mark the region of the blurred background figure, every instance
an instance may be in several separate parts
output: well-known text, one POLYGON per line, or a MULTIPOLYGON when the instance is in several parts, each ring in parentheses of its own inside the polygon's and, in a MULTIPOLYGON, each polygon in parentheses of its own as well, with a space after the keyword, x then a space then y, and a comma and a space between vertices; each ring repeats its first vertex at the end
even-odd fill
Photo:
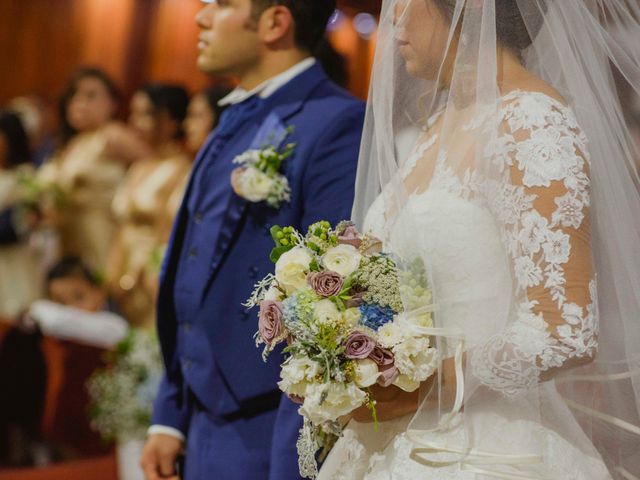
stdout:
POLYGON ((19 116, 28 136, 32 155, 32 162, 35 167, 39 167, 54 153, 55 147, 55 133, 59 128, 57 114, 52 104, 41 97, 34 95, 28 95, 15 98, 8 103, 7 108, 15 113, 19 116))
POLYGON ((46 298, 37 300, 30 305, 27 312, 9 328, 0 346, 0 390, 11 393, 0 396, 0 464, 15 466, 38 464, 42 465, 60 459, 70 459, 107 452, 105 447, 91 429, 87 415, 89 402, 84 384, 96 368, 104 365, 101 358, 105 349, 111 349, 128 334, 128 324, 118 313, 106 290, 94 273, 76 257, 68 257, 63 259, 48 272, 46 280, 46 298))
POLYGON ((38 263, 28 242, 28 226, 21 220, 18 205, 20 201, 20 168, 29 167, 31 160, 28 138, 19 118, 16 114, 9 111, 0 111, 0 316, 15 317, 41 294, 41 277, 39 272, 38 263))
POLYGON ((185 137, 185 145, 190 155, 194 158, 211 132, 217 125, 224 108, 218 105, 218 102, 231 92, 233 88, 226 86, 211 86, 195 94, 190 100, 184 125, 185 137))
POLYGON ((129 125, 151 148, 150 156, 132 166, 118 189, 113 202, 113 211, 118 221, 119 230, 109 258, 107 274, 110 289, 129 321, 136 325, 153 327, 155 319, 155 293, 160 260, 169 236, 173 219, 179 207, 187 177, 191 167, 191 160, 183 146, 184 133, 182 128, 187 112, 189 98, 185 89, 180 86, 158 83, 142 87, 133 96, 130 107, 129 125))
POLYGON ((65 208, 52 215, 50 219, 58 228, 63 255, 79 255, 94 269, 99 272, 104 271, 110 247, 115 235, 116 224, 111 211, 111 205, 115 191, 123 179, 128 165, 141 158, 149 156, 151 152, 148 146, 126 126, 114 120, 119 98, 118 92, 112 80, 99 69, 85 68, 78 71, 73 77, 61 99, 61 117, 62 127, 56 155, 42 167, 40 177, 44 181, 56 184, 65 194, 65 208))

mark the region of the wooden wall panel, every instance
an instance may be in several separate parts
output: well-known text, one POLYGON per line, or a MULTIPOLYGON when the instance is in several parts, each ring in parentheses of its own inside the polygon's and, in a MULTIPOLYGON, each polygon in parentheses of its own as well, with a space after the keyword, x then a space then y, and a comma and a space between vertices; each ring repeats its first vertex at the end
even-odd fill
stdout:
MULTIPOLYGON (((183 83, 194 92, 211 81, 197 70, 196 65, 198 29, 193 18, 202 5, 199 0, 0 0, 0 105, 16 96, 31 93, 57 99, 72 72, 79 66, 88 64, 102 67, 114 77, 128 95, 138 86, 147 81, 170 81, 183 83)), ((331 36, 339 50, 348 57, 352 91, 362 97, 366 96, 373 44, 358 37, 352 27, 348 26, 331 36)), ((373 5, 369 0, 346 0, 340 3, 349 12, 348 4, 373 5)))
POLYGON ((208 77, 198 71, 196 64, 197 54, 198 30, 195 20, 196 13, 202 8, 202 2, 191 0, 159 0, 156 4, 156 15, 149 36, 149 49, 147 61, 147 78, 155 80, 171 81, 181 83, 194 90, 200 89, 210 81, 208 77))

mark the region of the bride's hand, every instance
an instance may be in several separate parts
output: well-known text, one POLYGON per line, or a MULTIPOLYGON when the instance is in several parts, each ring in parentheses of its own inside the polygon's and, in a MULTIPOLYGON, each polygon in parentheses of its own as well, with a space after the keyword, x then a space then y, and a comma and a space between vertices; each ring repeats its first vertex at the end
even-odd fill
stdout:
MULTIPOLYGON (((395 386, 382 387, 376 385, 371 388, 371 394, 376 403, 375 407, 378 421, 387 421, 402 417, 417 411, 419 404, 419 389, 414 392, 408 393, 395 386)), ((362 423, 369 423, 373 422, 373 418, 371 410, 365 405, 353 411, 351 416, 356 421, 362 423)))
MULTIPOLYGON (((395 386, 383 387, 376 385, 370 388, 372 396, 376 402, 376 412, 379 421, 387 421, 402 417, 416 412, 420 405, 420 391, 426 392, 432 388, 438 372, 435 373, 425 381, 418 390, 408 393, 395 386)), ((456 382, 455 363, 453 358, 446 358, 442 363, 441 404, 453 406, 456 395, 456 382)), ((373 423, 372 411, 364 404, 352 412, 351 417, 359 423, 373 423)), ((438 395, 434 395, 431 400, 437 400, 438 395)))

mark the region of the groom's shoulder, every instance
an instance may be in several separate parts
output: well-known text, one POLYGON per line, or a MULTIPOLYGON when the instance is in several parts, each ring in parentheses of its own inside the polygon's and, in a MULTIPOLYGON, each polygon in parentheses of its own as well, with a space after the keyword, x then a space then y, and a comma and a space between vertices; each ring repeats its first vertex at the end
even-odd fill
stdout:
POLYGON ((333 108, 339 108, 345 110, 361 111, 364 115, 365 103, 340 86, 328 79, 319 85, 310 95, 308 103, 315 108, 319 108, 331 106, 333 108))
POLYGON ((341 124, 343 129, 353 130, 359 133, 364 122, 365 110, 365 103, 334 83, 327 79, 319 84, 307 98, 300 113, 312 121, 315 130, 319 132, 332 125, 341 124))

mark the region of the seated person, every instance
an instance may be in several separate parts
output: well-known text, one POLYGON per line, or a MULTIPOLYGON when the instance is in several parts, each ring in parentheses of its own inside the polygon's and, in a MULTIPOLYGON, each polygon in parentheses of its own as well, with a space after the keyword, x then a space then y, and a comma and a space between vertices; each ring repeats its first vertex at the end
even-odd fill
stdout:
POLYGON ((92 272, 76 257, 66 257, 49 271, 46 280, 46 288, 48 300, 40 300, 33 302, 27 314, 25 321, 38 327, 42 334, 64 340, 69 340, 101 348, 111 348, 126 337, 129 325, 116 311, 108 298, 106 291, 92 272))
POLYGON ((88 399, 84 384, 96 367, 102 366, 103 349, 109 349, 125 338, 129 324, 111 306, 106 293, 95 276, 78 258, 70 257, 62 260, 49 271, 46 280, 47 299, 35 301, 17 323, 9 327, 9 331, 0 342, 0 391, 11 391, 12 395, 0 395, 0 465, 25 466, 48 462, 54 459, 70 459, 104 453, 105 449, 96 433, 91 431, 87 414, 88 399), (64 356, 58 359, 61 376, 53 398, 48 394, 52 365, 45 354, 43 336, 63 341, 64 356), (45 398, 57 405, 47 427, 43 428, 46 407, 45 398), (39 450, 43 460, 37 460, 39 450))

